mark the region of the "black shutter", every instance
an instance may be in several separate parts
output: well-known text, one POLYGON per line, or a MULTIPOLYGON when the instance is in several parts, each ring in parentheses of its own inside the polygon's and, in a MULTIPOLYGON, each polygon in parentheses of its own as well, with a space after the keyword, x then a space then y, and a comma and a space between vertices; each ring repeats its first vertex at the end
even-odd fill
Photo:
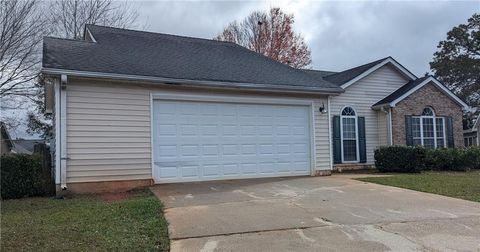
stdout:
POLYGON ((412 124, 412 116, 408 115, 406 115, 405 118, 405 128, 406 140, 406 144, 407 146, 411 146, 413 145, 413 141, 412 124))
POLYGON ((340 116, 334 116, 333 119, 332 123, 333 129, 333 154, 334 164, 340 164, 341 162, 341 141, 340 116))
POLYGON ((366 154, 366 143, 365 124, 365 117, 358 117, 358 129, 359 149, 359 155, 360 163, 366 163, 367 159, 366 154))
POLYGON ((447 144, 448 148, 454 148, 454 143, 453 126, 453 119, 450 115, 449 117, 447 117, 446 129, 447 137, 447 144))

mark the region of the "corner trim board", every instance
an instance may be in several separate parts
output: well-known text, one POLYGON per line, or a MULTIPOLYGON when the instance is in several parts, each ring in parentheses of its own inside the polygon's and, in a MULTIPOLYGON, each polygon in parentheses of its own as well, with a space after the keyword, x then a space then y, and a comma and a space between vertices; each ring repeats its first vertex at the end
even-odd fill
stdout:
POLYGON ((328 118, 328 131, 329 137, 328 135, 329 145, 329 151, 330 165, 330 169, 333 170, 333 155, 332 132, 332 124, 331 119, 332 121, 331 114, 331 109, 330 105, 331 101, 330 96, 327 97, 327 101, 328 111, 327 110, 328 118))

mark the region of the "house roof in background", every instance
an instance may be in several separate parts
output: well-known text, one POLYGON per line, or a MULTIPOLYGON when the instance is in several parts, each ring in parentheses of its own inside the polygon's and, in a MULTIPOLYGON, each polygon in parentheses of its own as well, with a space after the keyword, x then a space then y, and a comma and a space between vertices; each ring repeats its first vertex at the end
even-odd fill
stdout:
POLYGON ((13 148, 12 151, 16 152, 14 153, 19 153, 32 154, 34 150, 34 146, 37 144, 42 143, 45 141, 41 139, 18 139, 16 140, 12 140, 13 144, 13 148))
POLYGON ((2 136, 2 140, 6 142, 9 147, 10 148, 14 147, 9 133, 5 123, 2 121, 0 121, 0 129, 2 136))
POLYGON ((480 115, 478 115, 474 124, 472 128, 475 129, 480 129, 480 115))
POLYGON ((337 85, 323 79, 316 78, 302 71, 280 63, 233 43, 220 41, 164 34, 130 30, 92 25, 88 25, 86 29, 94 38, 79 41, 45 37, 44 41, 43 54, 43 73, 49 73, 48 69, 65 70, 74 76, 76 72, 110 74, 115 77, 119 75, 164 78, 180 84, 182 80, 188 80, 192 83, 206 85, 217 82, 226 87, 245 87, 271 89, 293 90, 313 92, 339 93, 344 91, 337 85))

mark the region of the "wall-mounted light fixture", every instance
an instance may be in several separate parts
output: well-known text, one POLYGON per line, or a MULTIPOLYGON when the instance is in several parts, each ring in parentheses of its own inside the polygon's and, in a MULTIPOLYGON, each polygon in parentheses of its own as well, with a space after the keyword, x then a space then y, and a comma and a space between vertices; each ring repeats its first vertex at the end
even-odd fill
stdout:
POLYGON ((324 103, 322 101, 322 105, 323 106, 319 107, 319 112, 323 114, 326 114, 328 112, 326 108, 325 107, 324 103))

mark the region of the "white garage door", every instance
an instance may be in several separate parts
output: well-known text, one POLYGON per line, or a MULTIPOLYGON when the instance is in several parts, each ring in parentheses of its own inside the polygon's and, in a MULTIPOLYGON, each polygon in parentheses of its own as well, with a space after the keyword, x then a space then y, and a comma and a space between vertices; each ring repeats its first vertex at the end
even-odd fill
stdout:
POLYGON ((246 178, 306 175, 310 175, 310 106, 296 106, 210 102, 154 100, 153 128, 154 132, 153 146, 154 152, 154 178, 156 183, 161 183, 246 178))

